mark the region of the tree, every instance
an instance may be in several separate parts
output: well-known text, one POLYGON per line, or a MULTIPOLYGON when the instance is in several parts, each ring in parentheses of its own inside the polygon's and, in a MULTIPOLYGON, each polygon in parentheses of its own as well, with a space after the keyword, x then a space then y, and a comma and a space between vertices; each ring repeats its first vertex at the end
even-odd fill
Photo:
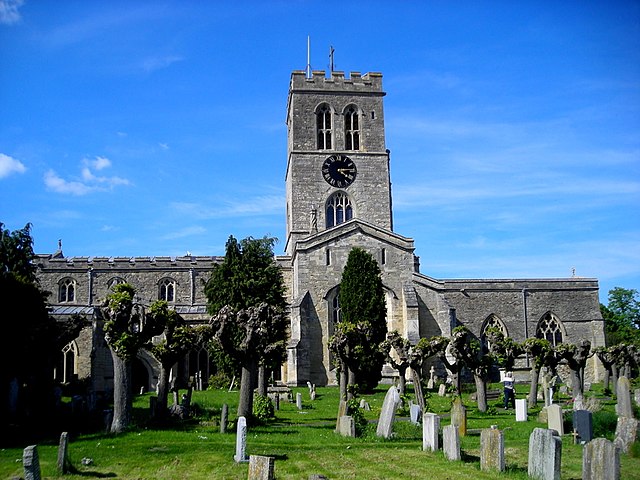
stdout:
POLYGON ((511 338, 505 336, 501 329, 493 327, 488 328, 486 333, 489 347, 489 351, 499 366, 503 368, 508 372, 512 371, 514 367, 516 359, 523 353, 523 346, 511 338))
POLYGON ((142 305, 135 301, 135 288, 126 283, 114 285, 112 293, 108 295, 105 304, 101 309, 105 321, 104 325, 105 339, 110 348, 113 363, 114 375, 114 404, 113 419, 110 431, 114 433, 121 433, 130 425, 132 418, 132 363, 141 348, 150 348, 151 339, 162 332, 167 321, 168 310, 163 307, 163 301, 155 301, 148 310, 142 305))
POLYGON ((403 338, 396 330, 388 333, 387 338, 381 345, 381 349, 386 353, 386 361, 394 368, 399 371, 399 395, 404 395, 406 387, 406 371, 410 366, 412 346, 408 339, 403 338))
POLYGON ((357 246, 350 251, 341 279, 339 295, 340 319, 335 327, 334 337, 330 340, 333 350, 339 352, 338 357, 342 363, 340 366, 341 372, 348 372, 348 385, 358 385, 367 389, 375 387, 381 378, 381 371, 386 356, 379 347, 387 335, 385 300, 380 268, 372 255, 357 246))
POLYGON ((615 346, 606 347, 602 346, 594 349, 594 353, 602 363, 605 369, 605 373, 603 383, 603 388, 606 392, 610 390, 610 384, 612 381, 614 392, 616 388, 617 376, 617 369, 615 365, 616 361, 615 352, 615 346))
POLYGON ((600 305, 601 312, 605 323, 605 329, 608 345, 614 345, 620 343, 633 343, 640 344, 640 301, 638 291, 634 289, 625 289, 620 287, 616 287, 608 292, 608 305, 600 305))
POLYGON ((541 369, 546 366, 550 368, 554 374, 557 365, 551 344, 548 340, 539 338, 529 338, 523 342, 522 346, 524 351, 530 359, 531 372, 530 387, 528 402, 529 408, 534 408, 537 403, 538 382, 541 369))
POLYGON ((559 360, 564 361, 571 371, 572 385, 572 394, 574 398, 584 393, 584 371, 587 361, 590 356, 591 343, 587 340, 583 340, 579 345, 570 344, 566 343, 562 343, 556 346, 555 351, 556 356, 559 360))

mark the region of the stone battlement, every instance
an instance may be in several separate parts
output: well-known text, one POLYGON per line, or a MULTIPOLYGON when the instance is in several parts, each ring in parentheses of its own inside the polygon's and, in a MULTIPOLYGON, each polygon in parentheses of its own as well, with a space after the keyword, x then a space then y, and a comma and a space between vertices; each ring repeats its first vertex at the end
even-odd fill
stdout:
POLYGON ((328 78, 324 70, 312 71, 312 77, 307 79, 305 71, 292 71, 290 90, 295 90, 350 91, 363 92, 377 92, 382 94, 382 73, 370 72, 363 75, 359 72, 350 72, 349 78, 345 77, 345 72, 341 71, 332 71, 328 78))
POLYGON ((209 268, 214 264, 222 261, 225 257, 213 256, 157 256, 125 257, 87 257, 83 256, 69 257, 46 255, 37 255, 37 263, 40 267, 49 269, 70 267, 99 269, 102 268, 118 268, 134 267, 138 268, 146 266, 159 268, 182 267, 190 268, 199 267, 209 268))

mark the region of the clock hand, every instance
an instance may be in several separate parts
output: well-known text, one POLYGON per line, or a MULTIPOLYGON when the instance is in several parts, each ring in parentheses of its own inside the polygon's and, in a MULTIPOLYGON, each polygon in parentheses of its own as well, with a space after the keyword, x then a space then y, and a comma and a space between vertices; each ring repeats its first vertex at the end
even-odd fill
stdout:
POLYGON ((350 173, 354 171, 354 169, 350 168, 339 168, 338 167, 337 172, 344 174, 350 173))

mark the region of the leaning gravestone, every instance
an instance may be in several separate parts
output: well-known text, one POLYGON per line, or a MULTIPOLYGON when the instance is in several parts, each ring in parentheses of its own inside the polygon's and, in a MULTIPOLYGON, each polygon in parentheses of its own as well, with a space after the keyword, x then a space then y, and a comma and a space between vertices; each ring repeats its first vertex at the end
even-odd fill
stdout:
POLYGON ((593 426, 592 413, 587 410, 575 410, 573 413, 573 428, 577 435, 576 442, 583 443, 590 442, 593 438, 593 426))
POLYGON ((355 428, 355 424, 353 416, 345 415, 340 417, 340 421, 339 432, 342 436, 351 437, 356 437, 355 428))
POLYGON ((63 432, 60 437, 58 452, 57 461, 57 469, 59 473, 64 474, 69 471, 68 446, 68 432, 63 432))
POLYGON ((616 411, 619 417, 633 417, 633 409, 631 404, 630 385, 629 380, 624 376, 622 376, 618 379, 616 392, 617 394, 617 400, 616 411))
POLYGON ((515 401, 516 407, 515 411, 516 415, 516 421, 519 422, 526 422, 527 420, 527 400, 525 399, 516 399, 515 401))
POLYGON ((392 434, 395 417, 395 413, 400 401, 399 393, 395 386, 391 386, 388 391, 385 397, 379 419, 376 434, 378 437, 389 438, 392 434))
POLYGON ((549 429, 554 430, 561 436, 564 435, 563 419, 563 415, 561 406, 557 404, 553 404, 547 407, 548 420, 547 424, 549 429))
POLYGON ((620 449, 615 446, 614 443, 604 438, 598 438, 589 442, 584 446, 583 452, 582 480, 620 480, 620 449))
POLYGON ((275 458, 266 456, 251 455, 249 458, 249 463, 248 480, 274 480, 274 464, 275 458))
POLYGON ((421 414, 421 410, 419 405, 413 404, 410 407, 410 422, 415 425, 419 425, 420 424, 421 414))
POLYGON ((25 448, 23 452, 23 462, 24 476, 25 480, 40 480, 41 478, 39 459, 36 445, 32 445, 25 448))
POLYGON ((240 416, 237 421, 236 447, 236 451, 234 457, 235 463, 242 463, 247 462, 246 451, 246 444, 247 428, 246 419, 244 416, 240 416))
POLYGON ((224 403, 222 407, 220 425, 220 433, 224 434, 226 432, 228 417, 228 404, 224 403))
POLYGON ((464 406, 460 397, 456 397, 452 405, 451 410, 451 425, 455 425, 459 430, 461 436, 465 436, 467 429, 467 420, 466 409, 464 406))
POLYGON ((337 418, 335 432, 338 433, 340 432, 340 421, 341 417, 347 415, 348 405, 346 401, 347 400, 340 400, 339 406, 339 410, 337 418))
POLYGON ((460 437, 458 428, 454 425, 448 425, 443 428, 443 452, 445 456, 449 460, 461 460, 460 441, 460 437))
POLYGON ((557 436, 555 431, 547 429, 535 428, 530 436, 529 443, 528 470, 528 475, 533 478, 541 480, 560 480, 562 441, 561 437, 557 436))
POLYGON ((625 453, 628 453, 630 447, 636 440, 638 436, 638 422, 636 419, 628 417, 619 417, 617 423, 615 435, 614 444, 625 453))
POLYGON ((502 431, 495 428, 490 429, 483 429, 481 432, 481 451, 480 466, 481 470, 496 470, 501 472, 505 470, 504 436, 502 431))
POLYGON ((440 418, 437 414, 426 412, 424 412, 422 417, 423 427, 423 451, 437 451, 439 448, 439 440, 440 418))

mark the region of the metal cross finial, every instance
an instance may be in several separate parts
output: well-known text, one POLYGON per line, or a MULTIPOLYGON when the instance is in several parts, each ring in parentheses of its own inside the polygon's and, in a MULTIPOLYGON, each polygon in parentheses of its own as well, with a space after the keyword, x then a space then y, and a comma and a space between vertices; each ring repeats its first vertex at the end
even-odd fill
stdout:
POLYGON ((334 70, 334 54, 335 50, 333 46, 330 46, 330 51, 329 55, 330 63, 330 71, 333 72, 334 70))

